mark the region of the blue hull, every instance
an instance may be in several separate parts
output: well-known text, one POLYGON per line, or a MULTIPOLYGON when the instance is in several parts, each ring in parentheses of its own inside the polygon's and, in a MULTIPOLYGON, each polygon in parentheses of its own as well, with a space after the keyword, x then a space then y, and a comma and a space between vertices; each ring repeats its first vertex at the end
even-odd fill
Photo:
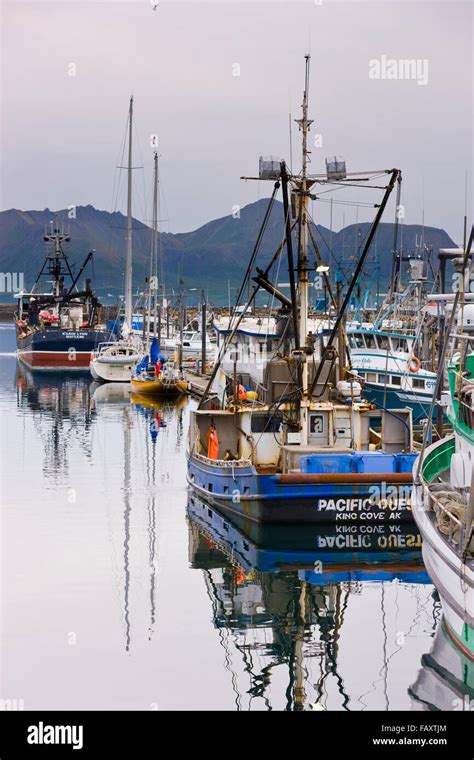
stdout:
MULTIPOLYGON (((207 500, 213 505, 228 512, 259 522, 284 523, 327 523, 376 522, 394 524, 413 521, 410 502, 411 485, 371 484, 311 483, 297 484, 280 482, 277 474, 260 474, 250 465, 243 467, 222 467, 211 465, 191 455, 188 461, 188 482, 196 495, 207 500)), ((414 454, 406 459, 413 464, 414 454)))
POLYGON ((373 403, 379 408, 395 409, 410 408, 413 414, 413 420, 417 421, 428 417, 432 396, 426 396, 426 401, 421 399, 421 394, 416 393, 416 391, 411 392, 393 388, 387 388, 386 393, 383 388, 366 381, 364 385, 364 398, 373 403))
MULTIPOLYGON (((187 507, 189 519, 207 539, 211 539, 216 548, 246 570, 272 573, 298 571, 303 580, 313 584, 322 585, 328 583, 355 580, 392 580, 396 578, 405 582, 429 583, 429 578, 423 567, 421 551, 421 537, 417 529, 412 526, 374 526, 371 531, 367 531, 367 526, 301 526, 290 529, 282 526, 260 526, 256 532, 254 523, 243 518, 229 519, 225 514, 213 508, 206 502, 191 495, 187 507)), ((196 551, 193 567, 212 563, 208 545, 207 550, 202 552, 202 556, 196 551)))

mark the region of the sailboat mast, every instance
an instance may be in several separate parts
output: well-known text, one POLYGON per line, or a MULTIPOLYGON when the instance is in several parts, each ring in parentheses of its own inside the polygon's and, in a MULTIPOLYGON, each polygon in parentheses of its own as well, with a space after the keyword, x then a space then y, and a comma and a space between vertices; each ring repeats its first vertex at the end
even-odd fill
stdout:
POLYGON ((132 326, 132 132, 133 110, 133 95, 130 99, 129 114, 129 135, 128 158, 128 167, 127 172, 128 176, 127 193, 127 234, 126 241, 127 245, 126 256, 125 289, 125 321, 130 331, 132 326))
POLYGON ((148 332, 150 335, 151 313, 153 307, 153 336, 157 336, 157 291, 158 287, 157 278, 157 238, 158 216, 158 153, 154 151, 153 193, 152 225, 151 230, 150 264, 149 279, 147 313, 148 332))
POLYGON ((153 213, 152 254, 152 263, 154 271, 154 278, 152 282, 153 290, 154 330, 153 332, 155 337, 157 334, 157 302, 158 294, 157 271, 157 244, 158 212, 158 154, 155 150, 154 157, 154 179, 153 202, 153 213))

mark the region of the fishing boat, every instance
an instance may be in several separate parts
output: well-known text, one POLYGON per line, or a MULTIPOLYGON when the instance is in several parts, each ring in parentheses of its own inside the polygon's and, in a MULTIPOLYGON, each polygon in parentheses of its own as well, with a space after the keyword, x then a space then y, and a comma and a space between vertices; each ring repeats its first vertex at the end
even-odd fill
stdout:
MULTIPOLYGON (((181 351, 183 362, 200 362, 202 358, 202 345, 203 341, 202 330, 200 326, 196 329, 191 322, 183 328, 182 339, 178 334, 173 338, 163 338, 161 345, 164 354, 169 357, 173 357, 181 351)), ((209 335, 206 330, 205 339, 205 351, 207 361, 211 362, 215 359, 216 351, 215 344, 212 343, 209 335)))
POLYGON ((227 325, 216 363, 197 410, 191 412, 188 447, 188 482, 192 491, 218 508, 261 522, 290 523, 296 522, 391 521, 411 521, 410 500, 413 458, 412 409, 378 409, 363 397, 360 383, 346 375, 343 323, 351 296, 387 203, 400 172, 396 169, 378 172, 346 173, 345 162, 326 160, 326 174, 308 174, 308 134, 312 122, 308 114, 309 59, 307 55, 302 119, 296 120, 302 133, 302 170, 297 174, 289 174, 285 161, 260 158, 259 179, 273 179, 274 187, 237 301, 250 287, 251 272, 255 286, 243 309, 236 310, 227 325), (320 257, 312 235, 308 204, 318 186, 342 188, 346 182, 359 187, 375 176, 386 178, 381 199, 350 284, 324 341, 310 327, 308 319, 308 297, 311 239, 317 263, 320 257), (282 242, 264 271, 256 265, 259 247, 280 187, 283 195, 282 242), (259 289, 268 292, 281 307, 265 324, 256 325, 249 315, 259 289), (291 297, 287 298, 269 278, 285 247, 291 297), (376 420, 382 429, 377 451, 370 440, 370 428, 376 420), (293 259, 293 234, 295 229, 298 249, 297 263, 293 259))
MULTIPOLYGON (((456 337, 456 351, 447 363, 449 389, 440 399, 453 433, 427 446, 428 425, 425 434, 423 450, 414 468, 414 486, 412 500, 413 514, 423 538, 423 553, 425 564, 442 602, 446 631, 458 648, 470 659, 474 659, 474 349, 472 332, 462 336, 464 304, 458 308, 458 303, 462 296, 458 291, 452 307, 451 316, 446 329, 444 353, 450 337, 456 337), (453 336, 453 324, 457 317, 457 329, 453 336)), ((474 231, 474 227, 463 259, 465 267, 469 258, 474 231)), ((439 384, 443 374, 439 372, 439 384)))
POLYGON ((392 272, 392 282, 383 304, 373 323, 355 325, 346 330, 350 351, 351 367, 363 383, 365 397, 380 407, 411 407, 414 421, 426 419, 433 395, 436 379, 437 360, 433 330, 436 320, 427 312, 426 303, 430 296, 426 274, 428 264, 423 255, 426 245, 420 253, 417 244, 414 256, 405 257, 397 250, 398 218, 396 214, 393 249, 394 253, 392 272), (401 260, 407 263, 408 282, 405 287, 401 283, 401 260))
POLYGON ((44 237, 47 249, 43 265, 30 292, 21 291, 17 294, 18 304, 15 319, 17 354, 19 360, 34 370, 63 370, 83 371, 88 369, 91 353, 99 343, 107 339, 108 335, 105 328, 101 323, 101 305, 91 287, 91 281, 86 279, 85 290, 79 291, 77 284, 93 257, 93 251, 89 252, 78 272, 74 276, 65 247, 70 241, 70 234, 51 222, 50 230, 45 230, 44 237), (48 292, 42 289, 41 283, 47 276, 52 283, 52 289, 48 292))
POLYGON ((157 338, 153 337, 149 353, 145 355, 136 367, 132 376, 131 383, 132 392, 135 394, 154 397, 177 397, 187 392, 188 384, 179 369, 160 352, 157 338))
POLYGON ((132 168, 133 102, 133 96, 129 104, 128 127, 129 132, 128 149, 128 159, 127 222, 126 245, 125 292, 125 317, 122 327, 122 334, 121 339, 112 343, 109 341, 100 343, 90 356, 90 371, 94 380, 105 382, 130 382, 133 371, 142 354, 136 340, 132 340, 132 168))
POLYGON ((359 328, 352 328, 347 331, 347 338, 349 343, 352 369, 363 384, 365 397, 379 407, 402 408, 408 407, 412 409, 414 421, 427 417, 436 381, 436 373, 424 368, 415 351, 416 339, 414 335, 377 329, 366 326, 359 328))

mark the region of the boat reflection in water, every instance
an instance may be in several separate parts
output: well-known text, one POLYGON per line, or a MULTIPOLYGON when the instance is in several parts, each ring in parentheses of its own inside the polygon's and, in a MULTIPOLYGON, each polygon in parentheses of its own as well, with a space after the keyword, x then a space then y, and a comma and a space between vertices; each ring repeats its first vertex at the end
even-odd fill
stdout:
MULTIPOLYGON (((159 494, 160 464, 157 460, 157 452, 156 445, 159 433, 167 428, 167 422, 176 412, 177 416, 177 428, 176 439, 178 446, 183 437, 182 411, 171 403, 145 399, 132 393, 130 385, 122 383, 95 383, 90 386, 93 391, 92 399, 98 408, 103 405, 108 414, 111 409, 122 416, 123 442, 123 480, 122 484, 123 508, 123 540, 122 545, 123 567, 123 612, 125 651, 130 652, 132 648, 132 636, 131 593, 134 562, 131 552, 133 513, 133 505, 137 506, 137 491, 132 482, 132 433, 136 412, 148 422, 148 432, 145 436, 142 464, 143 486, 143 497, 146 508, 146 524, 142 526, 142 534, 146 535, 147 547, 141 546, 140 553, 143 563, 142 571, 146 566, 148 591, 149 619, 147 630, 147 640, 151 641, 155 632, 157 617, 156 607, 157 599, 157 575, 158 561, 157 530, 159 518, 159 494)), ((135 573, 137 568, 137 562, 135 557, 135 573)), ((143 441, 141 432, 139 438, 143 441)))
MULTIPOLYGON (((157 585, 159 516, 163 479, 170 468, 163 460, 163 450, 182 447, 183 436, 182 406, 133 397, 128 383, 94 383, 85 375, 61 373, 34 373, 18 363, 15 376, 16 404, 27 425, 32 420, 34 435, 28 434, 27 457, 38 451, 46 489, 54 488, 54 495, 47 498, 47 491, 42 492, 42 513, 58 543, 69 542, 72 552, 76 549, 69 532, 74 524, 74 535, 86 530, 93 536, 94 560, 82 568, 82 576, 89 585, 96 584, 100 590, 102 580, 99 571, 105 574, 105 586, 110 582, 108 556, 113 556, 113 587, 118 590, 121 623, 119 638, 121 651, 129 653, 140 647, 145 633, 147 641, 154 640, 157 618, 157 585), (159 448, 158 443, 164 433, 168 437, 159 448), (69 491, 74 492, 74 500, 68 501, 69 491), (42 442, 38 450, 35 439, 42 442)), ((83 556, 82 548, 77 550, 79 558, 83 556)))
MULTIPOLYGON (((415 527, 407 525, 347 526, 338 525, 308 526, 265 525, 239 518, 233 521, 191 493, 188 502, 190 562, 193 568, 202 569, 212 606, 214 625, 220 631, 234 690, 237 709, 251 709, 250 702, 256 697, 263 699, 267 709, 301 710, 306 709, 364 709, 368 707, 366 694, 374 693, 380 680, 385 708, 392 709, 388 695, 389 664, 397 671, 396 657, 411 629, 401 622, 393 652, 392 632, 388 630, 389 590, 392 584, 409 584, 414 597, 418 589, 424 589, 424 611, 434 628, 437 622, 426 606, 433 606, 428 577, 422 565, 420 536, 415 527), (350 676, 360 648, 367 646, 368 637, 371 660, 383 660, 377 679, 361 693, 354 695, 352 683, 346 686, 342 673, 344 669, 350 676), (358 620, 355 627, 352 607, 358 605, 363 591, 367 586, 380 597, 371 596, 371 618, 358 620), (241 666, 232 662, 236 652, 240 654, 250 685, 242 690, 238 684, 241 666), (342 640, 344 623, 350 614, 346 637, 342 640), (245 693, 250 701, 244 705, 245 693)), ((417 600, 419 617, 423 602, 417 600)))
POLYGON ((468 711, 474 709, 474 662, 455 646, 446 629, 444 621, 442 621, 437 630, 431 652, 422 656, 421 667, 415 682, 409 689, 409 694, 412 699, 412 709, 424 711, 468 711))
POLYGON ((79 440, 83 455, 90 460, 92 456, 92 446, 91 431, 95 416, 95 409, 91 400, 89 383, 86 378, 75 373, 34 373, 24 365, 18 362, 15 375, 17 407, 32 417, 36 435, 41 440, 44 459, 43 472, 46 477, 57 483, 67 481, 69 470, 69 449, 79 440))

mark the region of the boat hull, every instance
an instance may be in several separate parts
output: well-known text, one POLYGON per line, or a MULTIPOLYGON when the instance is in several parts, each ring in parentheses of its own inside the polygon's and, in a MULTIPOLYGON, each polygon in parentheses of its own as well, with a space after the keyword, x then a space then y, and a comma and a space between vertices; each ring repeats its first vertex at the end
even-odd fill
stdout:
POLYGON ((438 627, 431 652, 422 656, 421 667, 415 682, 408 692, 413 700, 412 709, 424 711, 471 711, 474 698, 474 662, 467 657, 454 644, 451 637, 446 628, 445 620, 438 627))
POLYGON ((470 659, 474 659, 474 572, 472 564, 463 560, 436 528, 434 513, 425 508, 421 495, 422 486, 418 486, 413 489, 412 501, 413 515, 423 539, 423 556, 426 568, 441 600, 447 632, 455 643, 470 659))
POLYGON ((188 458, 188 483, 198 496, 207 500, 218 509, 261 523, 386 523, 394 525, 412 521, 410 498, 412 486, 386 483, 281 483, 277 474, 259 474, 252 465, 235 467, 229 461, 225 468, 215 467, 194 456, 188 458))
POLYGON ((364 386, 364 398, 373 403, 379 408, 400 409, 411 408, 414 422, 428 417, 430 407, 432 398, 432 394, 423 394, 415 391, 389 388, 385 389, 379 385, 365 381, 364 386))
POLYGON ((115 382, 130 383, 137 361, 132 362, 128 361, 120 363, 114 363, 103 361, 95 360, 90 361, 90 371, 93 379, 99 382, 115 382))
POLYGON ((91 353, 101 341, 106 340, 107 335, 104 331, 94 330, 39 330, 23 338, 17 333, 17 353, 18 359, 33 370, 63 370, 72 371, 76 370, 89 371, 90 357, 91 353))
POLYGON ((175 383, 165 383, 159 380, 154 380, 142 381, 131 379, 132 392, 141 395, 151 397, 178 397, 187 392, 187 383, 184 381, 178 381, 175 383))
MULTIPOLYGON (((258 525, 252 521, 236 516, 229 517, 222 511, 212 508, 207 501, 198 498, 190 492, 187 508, 189 520, 219 548, 231 555, 234 561, 247 570, 257 569, 262 572, 284 572, 290 570, 314 572, 315 563, 321 563, 325 581, 330 582, 360 578, 363 573, 369 579, 394 574, 401 579, 429 583, 429 579, 423 567, 421 555, 421 537, 413 526, 324 525, 311 527, 303 525, 296 526, 258 525)), ((319 583, 324 579, 320 571, 319 583)))

